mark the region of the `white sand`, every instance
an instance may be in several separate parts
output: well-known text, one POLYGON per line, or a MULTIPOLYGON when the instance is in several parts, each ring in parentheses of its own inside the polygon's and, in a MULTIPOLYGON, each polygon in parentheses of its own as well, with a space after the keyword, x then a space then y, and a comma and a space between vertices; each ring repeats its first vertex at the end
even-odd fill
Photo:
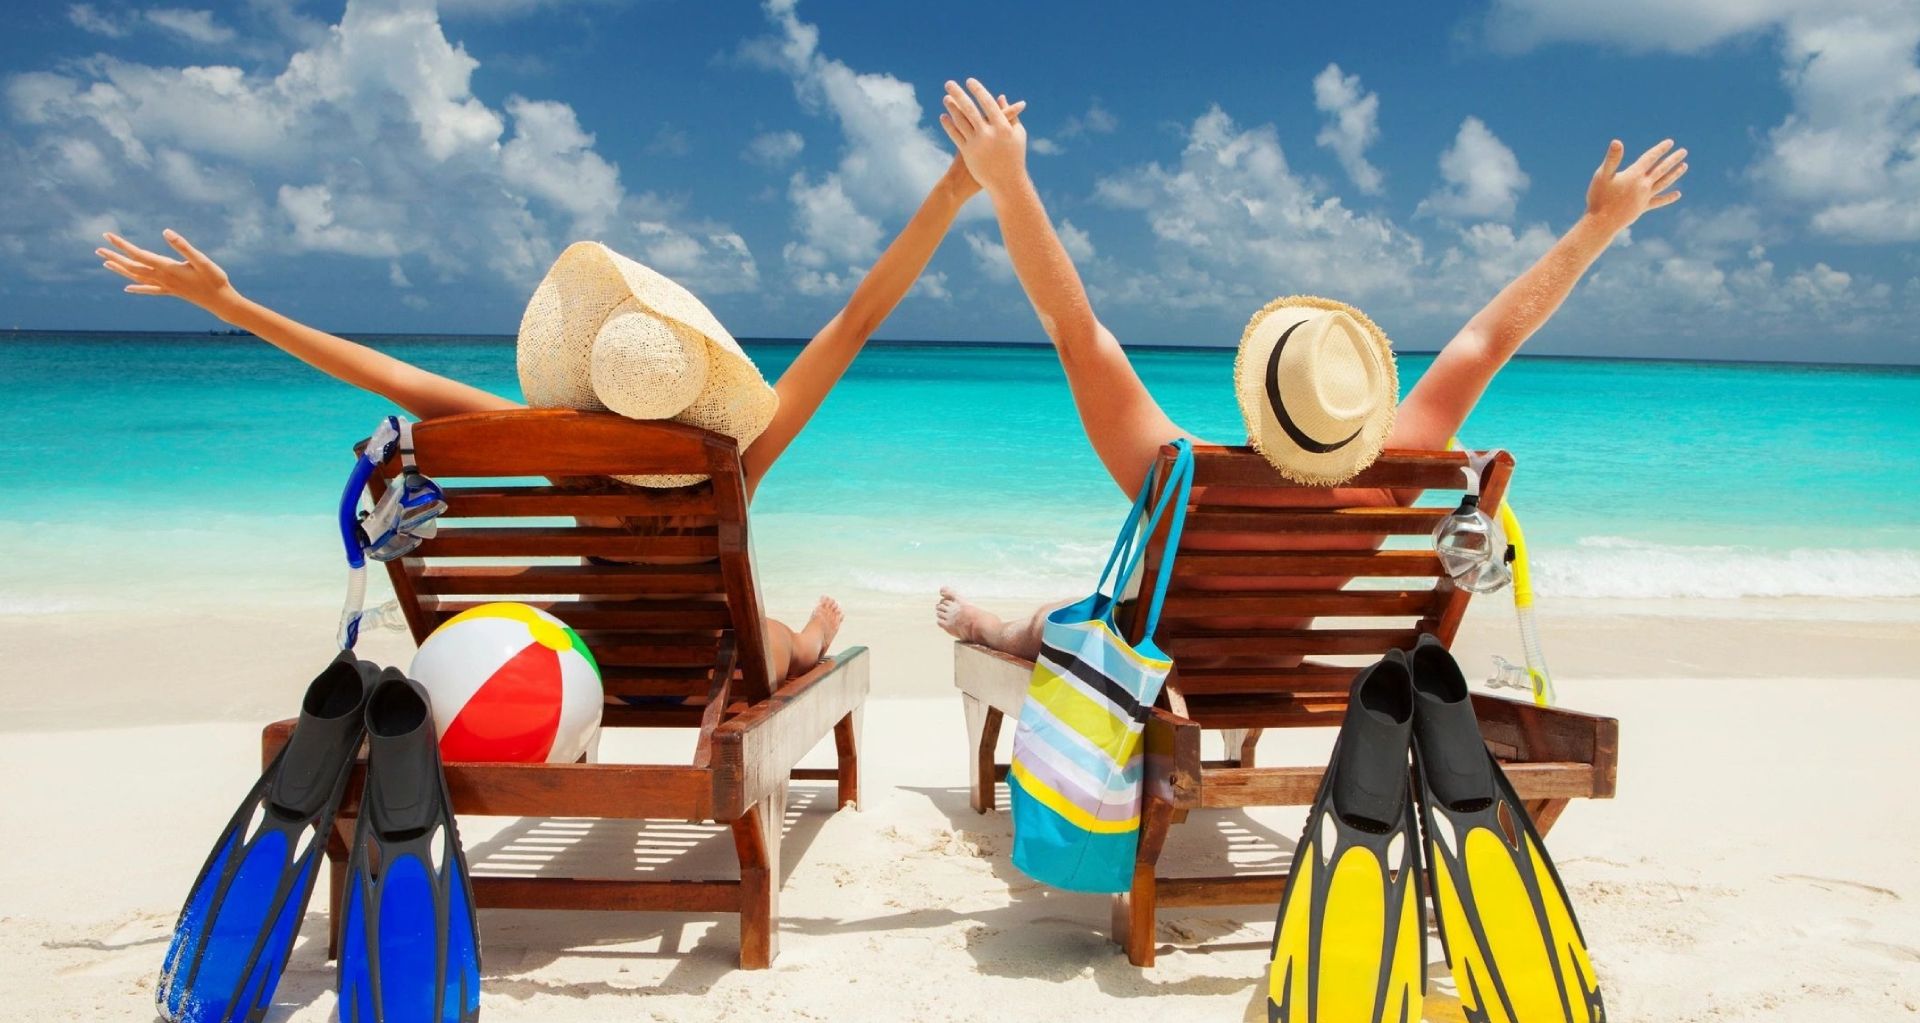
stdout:
MULTIPOLYGON (((1912 606, 1879 604, 1845 622, 1810 621, 1758 605, 1738 614, 1555 619, 1547 631, 1566 704, 1622 719, 1620 797, 1573 805, 1549 838, 1587 932, 1615 1020, 1886 1020, 1920 1015, 1920 823, 1910 781, 1920 770, 1920 697, 1911 660, 1912 606)), ((828 785, 796 784, 789 806, 780 958, 769 972, 735 969, 736 923, 679 914, 482 912, 487 1020, 992 1020, 1054 1018, 1264 1020, 1265 965, 1274 907, 1161 914, 1159 965, 1140 972, 1105 940, 1106 900, 1040 888, 1008 865, 1008 818, 975 816, 965 805, 964 734, 944 637, 903 612, 856 606, 844 639, 873 647, 877 698, 866 713, 865 808, 835 814, 828 785)), ((1 617, 0 795, 11 840, 0 845, 0 982, 6 1019, 150 1020, 153 976, 181 897, 213 836, 257 767, 259 722, 286 714, 325 649, 326 615, 139 616, 1 617), (223 663, 196 667, 181 636, 229 636, 223 663)), ((661 876, 725 876, 734 863, 724 831, 680 824, 469 820, 462 827, 477 869, 646 870, 661 876)), ((1249 865, 1282 861, 1300 821, 1299 812, 1199 813, 1177 830, 1166 861, 1173 871, 1215 872, 1221 855, 1249 865)), ((279 994, 277 1019, 328 1020, 333 1000, 320 911, 312 911, 279 994)), ((1461 648, 1471 671, 1511 643, 1502 619, 1478 615, 1461 648)), ((1326 734, 1271 737, 1261 751, 1267 763, 1324 757, 1326 734)), ((1431 969, 1429 1019, 1458 1019, 1443 962, 1431 969)), ((404 661, 405 641, 379 635, 365 651, 404 661)), ((646 753, 625 733, 606 745, 609 760, 646 753)))

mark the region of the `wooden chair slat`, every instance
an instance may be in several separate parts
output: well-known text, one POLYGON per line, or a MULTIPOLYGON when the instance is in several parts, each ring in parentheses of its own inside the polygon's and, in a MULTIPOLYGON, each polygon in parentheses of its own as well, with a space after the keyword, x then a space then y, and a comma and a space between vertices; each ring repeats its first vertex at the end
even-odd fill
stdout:
POLYGON ((1242 578, 1265 577, 1393 577, 1416 578, 1443 576, 1445 571, 1438 558, 1429 550, 1357 550, 1353 551, 1278 551, 1264 554, 1183 552, 1179 556, 1174 588, 1189 580, 1222 577, 1242 578))
POLYGON ((412 575, 417 592, 424 594, 447 595, 498 594, 523 595, 545 594, 724 595, 724 583, 715 565, 622 565, 427 565, 412 575))
POLYGON ((475 518, 541 516, 704 516, 711 518, 716 510, 710 486, 672 490, 584 490, 553 486, 489 486, 443 487, 447 507, 445 518, 475 518))
POLYGON ((1189 698, 1187 717, 1205 728, 1274 728, 1328 725, 1337 726, 1345 712, 1347 688, 1341 687, 1333 690, 1249 694, 1196 695, 1189 698))
POLYGON ((626 697, 633 696, 660 697, 667 696, 697 700, 703 706, 710 687, 710 668, 698 668, 602 666, 603 691, 610 697, 626 697))
POLYGON ((1377 507, 1358 506, 1354 507, 1312 508, 1238 509, 1231 511, 1195 510, 1188 515, 1181 544, 1182 553, 1191 547, 1207 547, 1199 542, 1210 534, 1232 534, 1246 541, 1229 549, 1270 550, 1269 539, 1293 542, 1276 534, 1339 535, 1428 535, 1452 510, 1447 508, 1381 506, 1377 507))
POLYGON ((1169 594, 1163 603, 1162 622, 1220 617, 1289 617, 1420 616, 1437 609, 1447 595, 1435 590, 1301 590, 1219 593, 1191 590, 1169 594))
POLYGON ((1324 694, 1345 694, 1349 690, 1353 677, 1361 668, 1310 663, 1292 667, 1246 667, 1200 668, 1178 671, 1175 683, 1183 695, 1255 693, 1324 694))
POLYGON ((1191 630, 1179 628, 1179 623, 1162 623, 1158 644, 1176 659, 1183 657, 1203 658, 1229 653, 1265 656, 1349 655, 1380 655, 1391 649, 1410 647, 1418 639, 1418 629, 1293 629, 1191 630))
POLYGON ((645 536, 610 527, 553 526, 547 527, 499 527, 449 526, 440 528, 436 536, 423 542, 412 557, 421 558, 452 557, 600 557, 618 559, 653 557, 713 557, 720 551, 715 535, 645 536))
POLYGON ((611 415, 555 410, 517 410, 456 416, 421 422, 412 429, 416 454, 423 471, 437 478, 543 476, 547 477, 704 474, 710 448, 732 448, 732 440, 687 425, 665 421, 639 421, 611 415))
MULTIPOLYGON (((1382 453, 1374 463, 1343 485, 1341 489, 1412 489, 1459 488, 1464 481, 1460 471, 1468 464, 1464 453, 1391 450, 1382 453)), ((1198 487, 1220 486, 1300 489, 1300 485, 1288 480, 1258 455, 1248 458, 1243 449, 1200 446, 1195 449, 1193 486, 1198 487)))
POLYGON ((707 670, 714 667, 718 655, 719 639, 718 634, 698 637, 702 642, 669 643, 649 643, 641 642, 648 634, 623 633, 619 639, 603 641, 597 645, 590 637, 591 633, 581 632, 603 673, 615 667, 645 668, 650 667, 693 667, 707 670))
MULTIPOLYGON (((629 601, 592 601, 528 600, 521 603, 548 612, 575 629, 616 630, 625 631, 684 629, 720 630, 731 624, 730 610, 724 601, 693 599, 652 599, 629 601)), ((488 601, 462 601, 423 596, 421 603, 423 610, 441 623, 463 612, 485 605, 488 601)))

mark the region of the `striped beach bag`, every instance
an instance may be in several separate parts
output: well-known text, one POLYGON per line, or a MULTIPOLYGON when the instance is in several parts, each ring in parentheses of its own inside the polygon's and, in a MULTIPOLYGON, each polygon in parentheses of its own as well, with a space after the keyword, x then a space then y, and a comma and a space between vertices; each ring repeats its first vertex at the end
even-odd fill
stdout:
POLYGON ((1151 471, 1128 516, 1092 595, 1051 613, 1044 626, 1042 644, 1016 730, 1009 778, 1014 830, 1013 864, 1034 879, 1066 890, 1111 893, 1129 890, 1140 824, 1141 747, 1144 723, 1173 665, 1153 641, 1185 515, 1193 471, 1191 447, 1182 439, 1158 503, 1146 514, 1155 479, 1151 471), (1121 635, 1113 620, 1119 597, 1140 566, 1147 544, 1171 504, 1172 511, 1164 558, 1147 606, 1141 644, 1132 647, 1121 635))

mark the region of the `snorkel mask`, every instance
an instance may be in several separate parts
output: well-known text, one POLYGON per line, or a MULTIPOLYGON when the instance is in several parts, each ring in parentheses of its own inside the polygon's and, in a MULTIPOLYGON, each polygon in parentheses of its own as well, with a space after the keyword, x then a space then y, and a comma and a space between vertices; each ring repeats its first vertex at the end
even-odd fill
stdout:
POLYGON ((1432 534, 1436 553, 1443 567, 1456 586, 1474 593, 1494 592, 1508 585, 1512 580, 1511 563, 1515 554, 1497 523, 1480 505, 1480 489, 1485 470, 1495 456, 1495 452, 1467 452, 1468 466, 1463 469, 1467 480, 1466 492, 1457 508, 1437 525, 1432 534))
POLYGON ((415 462, 410 423, 395 416, 385 417, 363 446, 339 502, 338 521, 349 570, 348 596, 340 620, 338 639, 341 649, 353 649, 362 625, 382 614, 363 612, 367 559, 385 563, 405 556, 437 532, 437 519, 446 509, 442 488, 419 471, 415 462), (371 509, 359 510, 360 501, 375 473, 398 451, 403 471, 371 509))

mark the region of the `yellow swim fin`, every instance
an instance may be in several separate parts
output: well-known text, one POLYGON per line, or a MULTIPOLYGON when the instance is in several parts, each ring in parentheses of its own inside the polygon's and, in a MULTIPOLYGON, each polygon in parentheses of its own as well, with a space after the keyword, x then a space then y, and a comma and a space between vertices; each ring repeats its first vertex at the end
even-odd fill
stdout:
POLYGON ((1423 635, 1410 656, 1414 695, 1413 734, 1415 771, 1426 860, 1439 931, 1467 1020, 1477 1023, 1605 1023, 1604 1006, 1584 939, 1563 886, 1527 813, 1482 739, 1462 673, 1443 644, 1423 635))
POLYGON ((1335 749, 1293 859, 1293 872, 1280 905, 1271 959, 1268 1014, 1271 1023, 1418 1023, 1424 986, 1425 922, 1408 760, 1413 713, 1412 681, 1404 655, 1395 651, 1357 675, 1335 749))

